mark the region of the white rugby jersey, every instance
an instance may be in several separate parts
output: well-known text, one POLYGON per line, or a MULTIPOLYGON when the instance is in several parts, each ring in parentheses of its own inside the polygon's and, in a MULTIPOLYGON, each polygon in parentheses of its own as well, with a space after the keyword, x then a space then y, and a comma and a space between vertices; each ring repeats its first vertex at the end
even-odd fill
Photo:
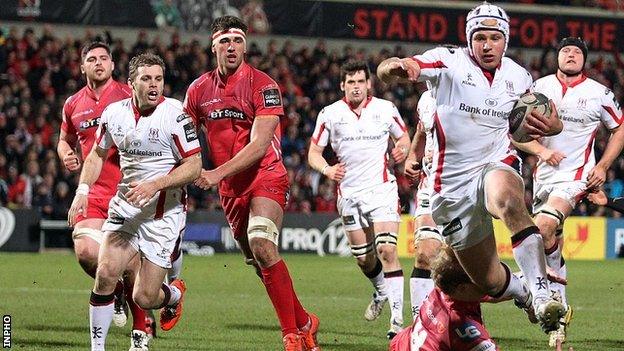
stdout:
MULTIPOLYGON (((430 90, 427 90, 421 95, 417 105, 417 111, 420 123, 421 123, 426 137, 424 152, 425 155, 432 153, 433 153, 433 129, 434 117, 436 110, 436 100, 432 95, 430 90)), ((431 168, 431 164, 424 164, 425 157, 423 159, 422 169, 426 176, 430 176, 431 168)))
POLYGON ((541 138, 540 143, 550 149, 559 151, 566 155, 559 165, 553 167, 540 160, 534 177, 537 183, 549 183, 578 180, 586 180, 589 172, 595 165, 594 145, 596 133, 601 123, 609 130, 618 127, 622 121, 622 112, 613 92, 601 84, 592 79, 583 76, 569 86, 559 80, 556 75, 554 74, 536 80, 533 90, 544 94, 554 102, 564 127, 560 134, 541 138))
MULTIPOLYGON (((169 173, 177 166, 181 160, 200 151, 200 146, 192 119, 182 111, 182 105, 180 101, 170 98, 164 98, 149 116, 141 116, 138 110, 133 104, 131 98, 111 104, 104 110, 96 137, 97 144, 100 148, 108 149, 114 145, 119 149, 119 162, 122 175, 116 196, 124 200, 131 182, 140 182, 160 177, 169 173)), ((166 211, 185 204, 186 196, 184 188, 180 188, 157 192, 141 212, 146 216, 157 218, 161 218, 166 211)))
POLYGON ((485 165, 491 162, 502 161, 511 165, 520 162, 512 148, 508 133, 508 116, 516 100, 530 88, 532 81, 531 74, 511 59, 504 57, 493 77, 490 73, 482 70, 470 55, 467 48, 451 48, 439 47, 413 57, 421 69, 420 80, 429 81, 432 86, 431 91, 436 100, 436 111, 434 119, 434 149, 433 168, 434 174, 430 179, 433 190, 443 196, 454 197, 462 197, 466 191, 462 184, 478 175, 485 165))
POLYGON ((318 115, 312 140, 314 144, 324 147, 330 143, 340 162, 344 163, 346 171, 338 189, 341 196, 347 197, 360 191, 396 179, 388 167, 388 142, 390 137, 399 138, 407 131, 406 127, 396 107, 392 102, 374 97, 369 97, 359 116, 352 110, 344 98, 324 108, 318 115))

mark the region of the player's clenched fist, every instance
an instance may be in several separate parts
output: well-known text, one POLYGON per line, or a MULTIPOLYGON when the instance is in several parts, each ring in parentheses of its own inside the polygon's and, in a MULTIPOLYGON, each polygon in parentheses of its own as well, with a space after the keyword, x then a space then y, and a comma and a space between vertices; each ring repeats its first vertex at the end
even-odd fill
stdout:
POLYGON ((416 159, 412 158, 408 158, 406 161, 405 166, 404 173, 407 178, 413 183, 417 183, 420 179, 421 174, 421 170, 422 168, 420 164, 416 159))
POLYGON ((397 163, 401 163, 406 160, 408 153, 408 149, 404 146, 397 146, 392 149, 391 154, 393 158, 393 160, 397 163))
POLYGON ((64 155, 62 160, 64 165, 67 170, 72 171, 76 171, 80 169, 80 160, 76 153, 72 150, 70 150, 64 155))
POLYGON ((202 170, 200 177, 197 178, 194 183, 196 186, 204 190, 207 190, 214 186, 218 185, 222 178, 215 170, 202 170))
POLYGON ((343 163, 339 163, 332 166, 327 167, 324 171, 323 174, 333 181, 339 182, 344 178, 346 171, 345 167, 343 163))

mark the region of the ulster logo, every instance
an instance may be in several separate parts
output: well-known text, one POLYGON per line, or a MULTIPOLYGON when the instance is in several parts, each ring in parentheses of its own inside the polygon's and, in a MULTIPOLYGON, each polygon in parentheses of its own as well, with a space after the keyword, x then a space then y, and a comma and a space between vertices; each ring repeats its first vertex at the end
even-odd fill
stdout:
POLYGON ((158 142, 159 133, 159 130, 155 128, 151 128, 149 129, 148 140, 153 143, 158 142))

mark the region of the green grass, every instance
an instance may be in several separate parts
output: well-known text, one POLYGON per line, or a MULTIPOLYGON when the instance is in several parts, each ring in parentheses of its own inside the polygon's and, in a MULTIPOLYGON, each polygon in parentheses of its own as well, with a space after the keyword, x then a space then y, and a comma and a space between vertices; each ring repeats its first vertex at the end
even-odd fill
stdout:
MULTIPOLYGON (((183 274, 189 288, 182 320, 174 330, 159 335, 151 344, 151 350, 280 350, 282 346, 277 320, 262 285, 251 269, 244 265, 241 256, 232 254, 209 257, 185 257, 183 274)), ((13 350, 88 350, 88 300, 92 282, 80 269, 73 255, 64 253, 22 254, 0 253, 0 314, 11 314, 13 350)), ((370 285, 360 273, 351 258, 320 257, 309 255, 286 255, 286 259, 302 303, 321 318, 320 342, 324 350, 363 351, 388 349, 385 334, 387 330, 388 311, 376 322, 366 322, 362 316, 371 292, 370 285)), ((576 351, 593 350, 624 350, 624 266, 622 261, 605 261, 597 262, 569 261, 569 299, 576 311, 570 333, 570 343, 576 351)), ((510 303, 484 306, 484 315, 488 328, 502 350, 547 350, 547 338, 537 326, 529 324, 523 313, 510 303)), ((124 328, 112 327, 108 339, 108 350, 128 350, 130 323, 124 328)), ((405 318, 409 319, 409 294, 406 289, 405 318)), ((410 267, 411 261, 403 260, 404 267, 410 267)), ((405 268, 408 277, 412 268, 405 268)))

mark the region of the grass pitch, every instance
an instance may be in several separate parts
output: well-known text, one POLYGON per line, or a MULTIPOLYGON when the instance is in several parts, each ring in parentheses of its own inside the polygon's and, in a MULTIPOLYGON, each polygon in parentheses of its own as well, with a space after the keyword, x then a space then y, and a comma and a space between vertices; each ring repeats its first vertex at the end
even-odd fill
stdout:
MULTIPOLYGON (((229 254, 210 257, 185 257, 183 275, 189 288, 181 321, 172 331, 159 333, 159 337, 151 342, 150 350, 202 350, 255 351, 282 350, 278 323, 265 291, 252 269, 244 265, 241 255, 229 254)), ((88 302, 92 281, 82 271, 71 253, 19 254, 0 253, 0 314, 12 316, 12 350, 84 350, 89 348, 88 319, 88 302)), ((285 255, 299 298, 305 307, 318 314, 321 320, 319 339, 323 350, 360 351, 387 350, 386 332, 390 313, 386 309, 380 320, 367 323, 362 316, 371 294, 371 287, 351 258, 285 255)), ((624 261, 568 261, 569 281, 568 296, 575 309, 575 317, 570 328, 568 345, 574 346, 575 351, 594 350, 624 350, 624 261)), ((502 350, 547 350, 547 336, 540 331, 538 326, 529 324, 522 311, 507 303, 496 305, 483 305, 484 317, 489 330, 502 350)), ((131 321, 123 328, 111 327, 107 342, 107 350, 128 350, 131 321)), ((405 321, 410 320, 408 284, 406 280, 405 321)), ((402 260, 406 278, 411 272, 411 260, 402 260)))

